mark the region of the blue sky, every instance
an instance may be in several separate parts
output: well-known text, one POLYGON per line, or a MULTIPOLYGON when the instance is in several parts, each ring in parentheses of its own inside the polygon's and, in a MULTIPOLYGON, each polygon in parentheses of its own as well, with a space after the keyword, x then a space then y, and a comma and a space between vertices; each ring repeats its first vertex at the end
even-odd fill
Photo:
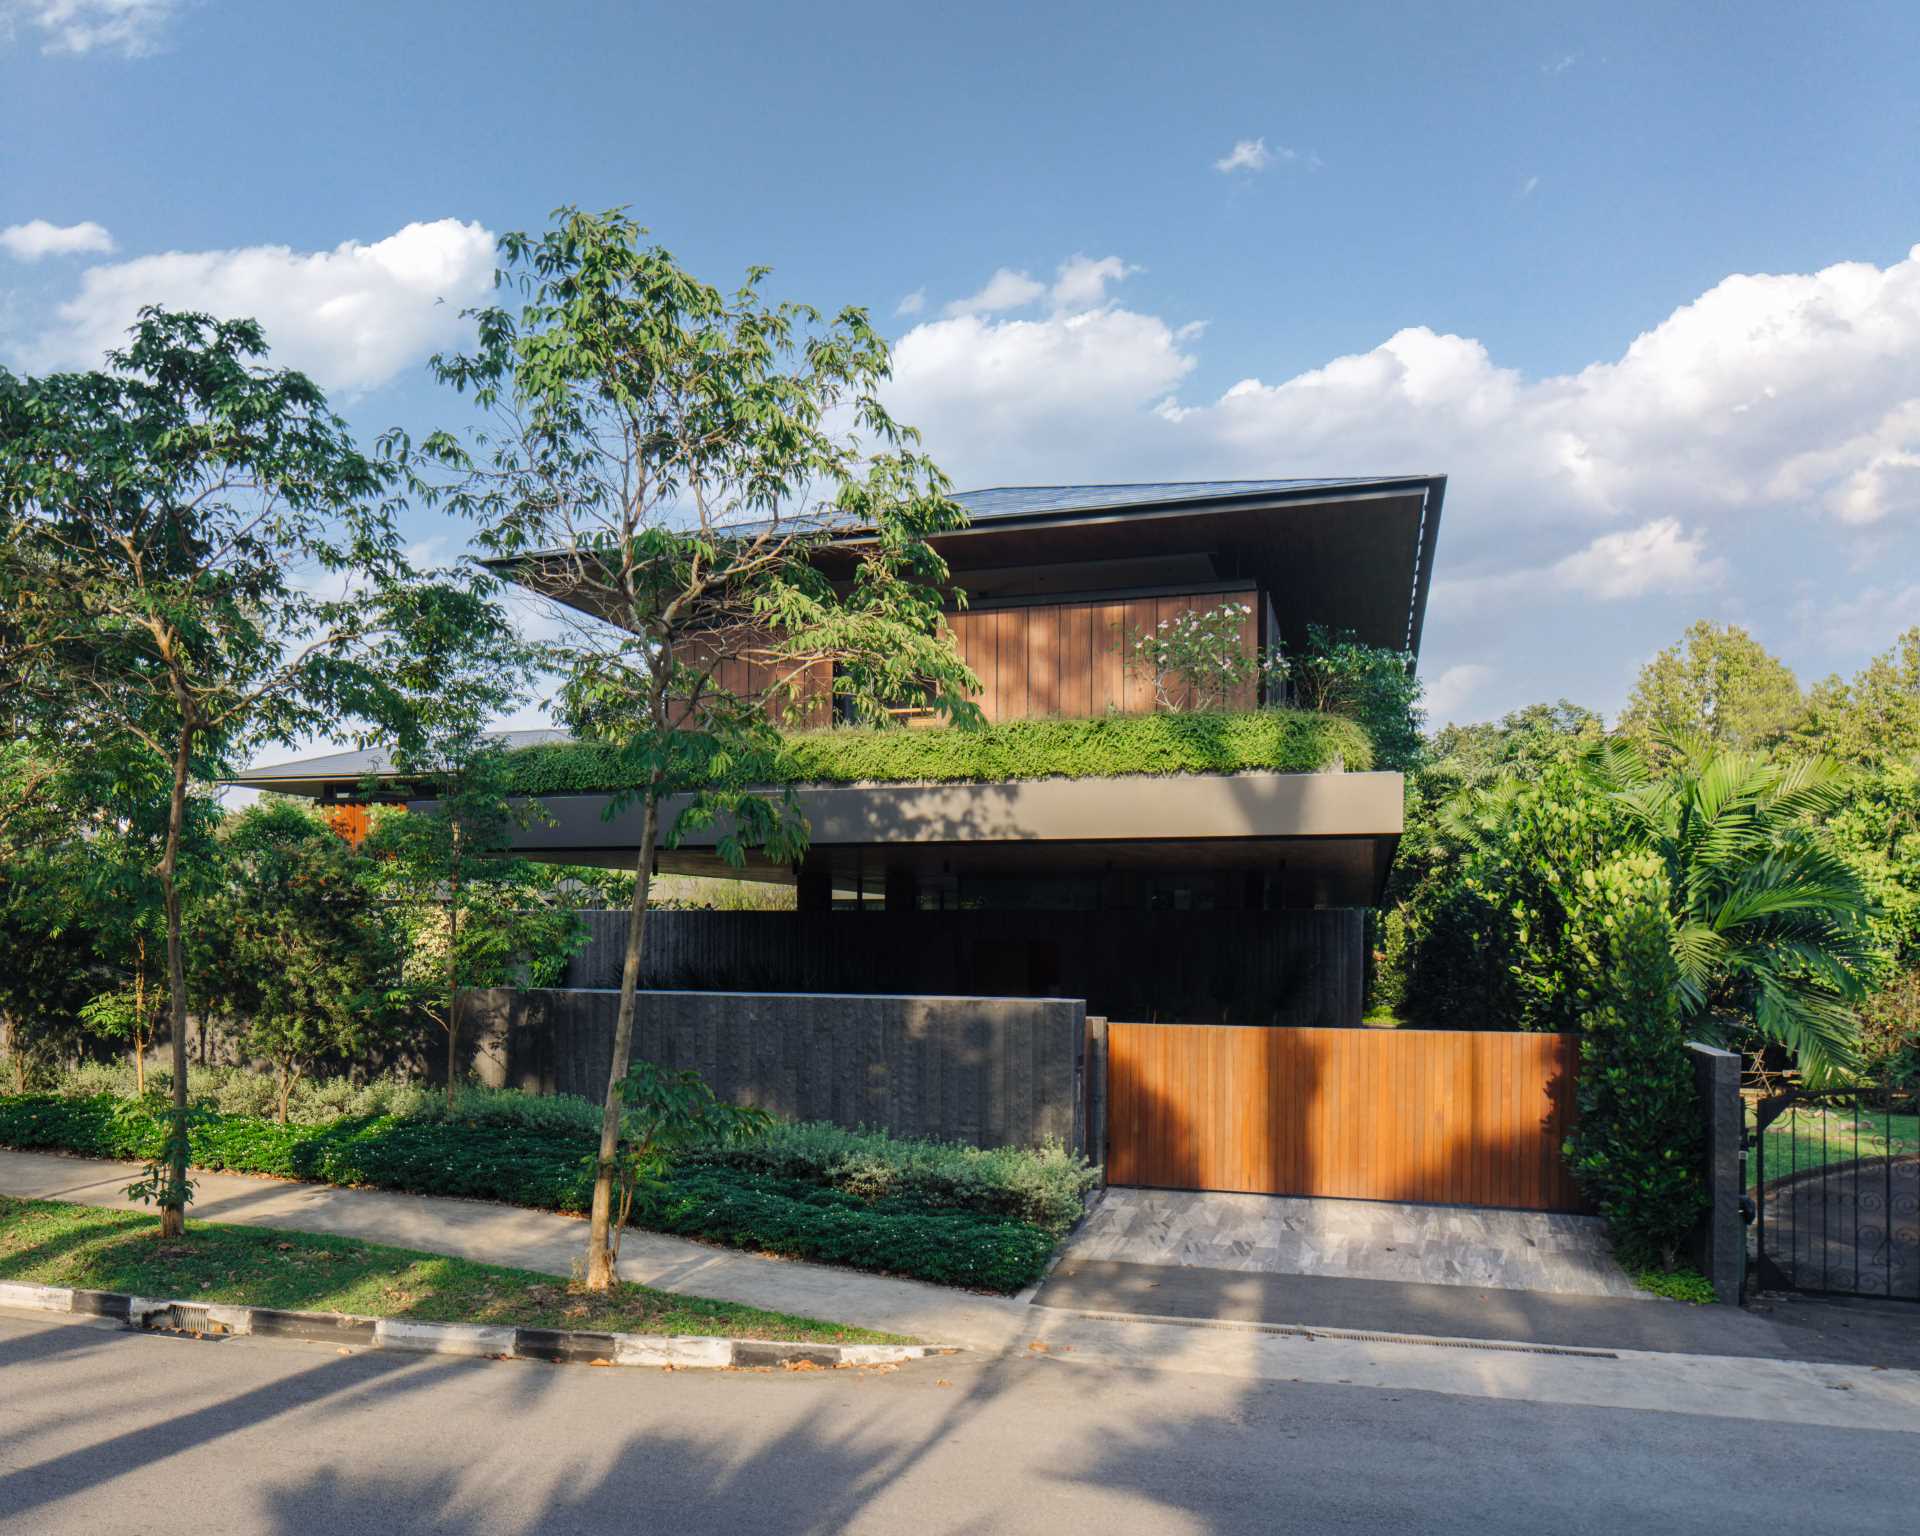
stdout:
MULTIPOLYGON (((238 0, 0 0, 0 361, 32 371, 86 364, 144 298, 261 316, 281 358, 316 373, 364 435, 459 417, 424 378, 424 356, 459 339, 455 310, 484 292, 492 235, 538 224, 555 204, 627 205, 697 273, 723 282, 764 261, 779 292, 827 307, 864 302, 898 337, 896 403, 961 484, 1445 471, 1453 475, 1423 660, 1440 718, 1472 719, 1555 695, 1617 710, 1639 664, 1699 615, 1747 623, 1807 679, 1856 666, 1920 617, 1920 98, 1920 6, 999 6, 242 3, 238 0)), ((416 533, 449 553, 464 534, 421 517, 416 533)))

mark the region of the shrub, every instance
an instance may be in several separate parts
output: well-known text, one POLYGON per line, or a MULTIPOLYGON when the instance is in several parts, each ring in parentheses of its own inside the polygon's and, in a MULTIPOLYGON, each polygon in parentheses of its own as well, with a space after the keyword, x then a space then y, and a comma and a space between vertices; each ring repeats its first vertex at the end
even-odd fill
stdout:
MULTIPOLYGON (((983 1150, 813 1124, 775 1123, 759 1141, 681 1153, 640 1214, 639 1225, 790 1256, 993 1290, 1014 1290, 1038 1278, 1059 1237, 1077 1218, 1096 1171, 1061 1148, 983 1150)), ((198 1167, 434 1195, 461 1196, 577 1213, 589 1207, 599 1110, 584 1100, 465 1088, 450 1113, 438 1093, 386 1083, 351 1091, 390 1100, 388 1112, 275 1124, 271 1079, 251 1088, 237 1069, 218 1069, 218 1091, 230 1100, 257 1099, 264 1114, 209 1108, 192 1130, 193 1163, 198 1167)), ((88 1156, 140 1161, 154 1158, 166 1138, 166 1106, 158 1093, 141 1100, 101 1091, 0 1096, 0 1145, 64 1150, 88 1156)), ((69 1074, 75 1087, 115 1078, 116 1067, 69 1074)), ((313 1089, 346 1097, 341 1085, 314 1084, 313 1089)))
MULTIPOLYGON (((1240 771, 1319 772, 1339 764, 1356 771, 1372 767, 1375 757, 1366 731, 1350 719, 1309 711, 1276 709, 1237 713, 1166 714, 1010 721, 979 728, 938 727, 923 730, 842 728, 786 734, 778 755, 752 768, 750 776, 765 783, 964 782, 1240 771)), ((613 752, 589 742, 528 747, 509 755, 509 775, 514 791, 530 794, 614 792, 631 787, 613 752)))
POLYGON ((1628 1267, 1674 1269, 1681 1246, 1707 1205, 1702 1173, 1703 1134, 1680 1012, 1667 875, 1657 855, 1639 854, 1618 858, 1592 873, 1576 945, 1602 970, 1589 990, 1594 1004, 1582 1020, 1581 1067, 1577 1087, 1578 1119, 1566 1150, 1575 1178, 1607 1221, 1616 1250, 1628 1267))
POLYGON ((929 1209, 967 1210, 1030 1223, 1058 1236, 1065 1233, 1081 1215, 1085 1197, 1097 1180, 1097 1169, 1056 1143, 1037 1149, 1015 1148, 980 1149, 964 1145, 893 1137, 879 1130, 850 1131, 830 1124, 778 1122, 759 1138, 745 1145, 695 1152, 682 1160, 689 1166, 722 1167, 775 1178, 796 1179, 828 1186, 867 1201, 909 1198, 929 1209))

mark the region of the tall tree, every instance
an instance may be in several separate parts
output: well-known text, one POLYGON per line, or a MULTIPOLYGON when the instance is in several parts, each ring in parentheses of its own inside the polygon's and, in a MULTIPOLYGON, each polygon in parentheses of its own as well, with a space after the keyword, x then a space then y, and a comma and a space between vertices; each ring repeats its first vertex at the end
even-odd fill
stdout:
POLYGON ((617 746, 631 786, 609 812, 642 811, 635 885, 591 1211, 585 1283, 610 1285, 614 1178, 655 854, 684 827, 721 821, 720 852, 737 865, 751 846, 783 861, 798 856, 808 834, 790 793, 756 789, 751 765, 772 750, 779 718, 836 699, 859 711, 915 702, 964 717, 973 680, 942 633, 940 587, 948 573, 928 539, 964 522, 942 475, 878 401, 889 349, 862 309, 826 318, 805 305, 767 301, 758 268, 731 294, 694 279, 624 214, 561 209, 544 234, 503 236, 500 286, 520 293, 519 307, 481 310, 478 352, 436 360, 440 376, 488 411, 493 425, 471 446, 438 434, 410 453, 430 494, 433 467, 454 477, 437 485, 447 504, 479 520, 481 543, 523 582, 611 623, 574 625, 549 650, 573 729, 617 746), (830 545, 841 565, 830 575, 816 561, 830 545))
POLYGON ((1903 762, 1920 766, 1920 624, 1900 634, 1891 650, 1873 658, 1851 681, 1832 676, 1813 687, 1806 715, 1794 732, 1795 745, 1804 752, 1831 755, 1844 761, 1876 767, 1903 762))
POLYGON ((150 1176, 166 1233, 182 1231, 187 1200, 187 979, 178 874, 192 787, 256 745, 338 733, 344 721, 382 718, 396 699, 395 670, 422 657, 459 651, 459 636, 498 622, 486 599, 451 583, 419 580, 404 557, 385 468, 360 453, 316 386, 300 373, 265 367, 266 346, 257 324, 148 308, 102 371, 20 379, 0 369, 0 649, 14 672, 0 705, 11 734, 52 762, 82 754, 101 767, 165 765, 165 830, 156 871, 162 891, 175 1112, 164 1161, 150 1176))
POLYGON ((1677 736, 1701 736, 1720 746, 1748 750, 1764 749, 1782 740, 1801 718, 1806 705, 1794 673, 1740 627, 1700 620, 1689 627, 1680 643, 1662 650, 1642 669, 1618 725, 1656 758, 1666 752, 1662 742, 1677 736))

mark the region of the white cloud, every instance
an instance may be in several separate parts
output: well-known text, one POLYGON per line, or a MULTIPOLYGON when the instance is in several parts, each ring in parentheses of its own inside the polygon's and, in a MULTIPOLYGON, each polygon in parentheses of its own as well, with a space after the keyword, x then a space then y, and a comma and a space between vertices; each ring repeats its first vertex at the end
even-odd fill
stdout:
POLYGON ((347 241, 329 251, 298 252, 281 245, 202 252, 173 252, 94 266, 83 274, 78 294, 57 308, 55 323, 24 346, 28 366, 37 370, 97 366, 103 352, 121 343, 142 304, 204 310, 223 318, 252 317, 262 322, 275 364, 306 370, 326 388, 348 392, 377 386, 437 349, 457 344, 466 331, 458 311, 488 293, 493 269, 493 236, 479 224, 446 219, 412 224, 377 242, 347 241))
POLYGON ((181 8, 181 0, 0 0, 0 42, 22 29, 38 37, 43 54, 87 55, 97 50, 116 53, 133 59, 159 51, 170 23, 181 8))
POLYGON ((951 318, 1020 308, 1032 303, 1047 292, 1047 286, 1031 277, 1028 273, 1003 267, 996 270, 985 286, 973 295, 946 304, 945 313, 951 318))
POLYGON ((998 319, 964 315, 922 323, 895 344, 889 403, 904 421, 929 424, 938 435, 944 461, 963 468, 967 484, 999 483, 1035 472, 1067 480, 1079 475, 1115 478, 1111 433, 1151 428, 1155 419, 1138 407, 1163 396, 1195 366, 1164 321, 1118 307, 1058 313, 1039 319, 998 319))
POLYGON ((115 246, 108 229, 95 222, 85 221, 68 226, 58 226, 42 218, 0 229, 0 247, 17 260, 34 263, 47 256, 83 253, 111 253, 115 246))
POLYGON ((1230 173, 1240 170, 1258 172, 1267 168, 1274 157, 1267 147, 1264 137, 1253 139, 1244 139, 1237 141, 1229 153, 1214 162, 1214 168, 1220 173, 1230 173))
POLYGON ((1530 175, 1522 182, 1517 193, 1518 199, 1523 200, 1530 198, 1540 185, 1540 177, 1536 175, 1530 175))
POLYGON ((1561 587, 1603 599, 1635 598, 1651 593, 1694 593, 1719 584, 1726 574, 1724 561, 1705 557, 1705 536, 1685 533, 1677 519, 1663 517, 1629 531, 1600 535, 1584 548, 1556 562, 1550 573, 1561 587))
MULTIPOLYGON (((1577 625, 1684 623, 1709 608, 1725 617, 1757 601, 1791 613, 1795 580, 1856 556, 1861 569, 1882 569, 1920 549, 1920 247, 1885 267, 1850 262, 1811 273, 1731 276, 1671 313, 1612 357, 1561 375, 1533 378, 1500 363, 1479 340, 1416 326, 1397 331, 1372 347, 1272 381, 1253 376, 1207 396, 1181 397, 1205 344, 1201 333, 1122 302, 1040 316, 983 313, 921 323, 899 340, 890 405, 925 432, 929 449, 960 485, 1447 471, 1452 476, 1427 631, 1437 667, 1468 660, 1443 653, 1448 636, 1468 632, 1485 657, 1496 619, 1530 613, 1526 650, 1545 657, 1567 644, 1605 649, 1586 629, 1573 641, 1558 627, 1571 613, 1610 612, 1577 625), (1641 603, 1626 620, 1615 604, 1641 603)), ((1477 698, 1500 709, 1523 703, 1490 678, 1477 698)), ((1502 677, 1524 663, 1503 658, 1502 677)))
POLYGON ((1464 663, 1448 667, 1439 673, 1428 686, 1425 695, 1425 706, 1430 726, 1440 726, 1472 717, 1465 707, 1492 674, 1490 666, 1477 663, 1464 663))
POLYGON ((1541 73, 1549 75, 1563 74, 1579 62, 1581 55, 1575 51, 1561 55, 1541 65, 1541 73))
POLYGON ((1106 283, 1120 281, 1142 270, 1114 255, 1095 260, 1082 254, 1076 254, 1060 265, 1050 293, 1051 302, 1056 309, 1081 310, 1098 307, 1106 301, 1106 283))
POLYGON ((1795 605, 1794 616, 1802 637, 1813 647, 1827 654, 1880 652, 1888 648, 1894 637, 1920 622, 1920 580, 1897 587, 1871 585, 1836 602, 1803 599, 1795 605))
POLYGON ((905 295, 896 306, 895 312, 896 316, 911 316, 919 313, 925 308, 926 292, 924 286, 905 295))

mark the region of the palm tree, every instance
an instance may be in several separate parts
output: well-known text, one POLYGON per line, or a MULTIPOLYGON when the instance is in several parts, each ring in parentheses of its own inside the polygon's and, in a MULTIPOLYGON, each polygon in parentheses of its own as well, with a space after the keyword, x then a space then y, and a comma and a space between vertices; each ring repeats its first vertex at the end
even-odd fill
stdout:
POLYGON ((1636 843, 1661 855, 1668 868, 1675 900, 1675 953, 1686 1012, 1710 1028, 1748 1017, 1763 1037, 1790 1050, 1808 1077, 1816 1081, 1846 1071, 1856 1059, 1857 1025, 1852 1005, 1863 996, 1871 943, 1864 921, 1870 901, 1854 871, 1827 846, 1818 824, 1843 804, 1848 771, 1828 758, 1775 763, 1754 752, 1722 749, 1702 736, 1663 739, 1670 765, 1656 773, 1637 744, 1614 737, 1595 750, 1586 773, 1623 811, 1636 843))

